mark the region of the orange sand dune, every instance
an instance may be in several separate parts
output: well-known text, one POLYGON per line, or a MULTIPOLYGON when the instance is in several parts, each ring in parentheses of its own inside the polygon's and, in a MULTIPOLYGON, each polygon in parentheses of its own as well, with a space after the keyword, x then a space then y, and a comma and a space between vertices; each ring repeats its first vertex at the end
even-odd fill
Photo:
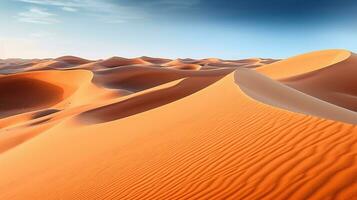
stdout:
POLYGON ((203 67, 201 65, 195 64, 180 64, 173 66, 170 68, 185 70, 199 70, 203 67))
POLYGON ((281 79, 306 73, 325 68, 325 67, 342 61, 350 57, 351 53, 345 50, 324 50, 322 51, 318 51, 296 56, 291 58, 279 61, 259 68, 258 71, 265 74, 274 79, 281 79))
POLYGON ((90 62, 92 62, 92 61, 77 57, 73 56, 63 56, 55 59, 56 61, 60 61, 65 62, 69 64, 76 65, 86 64, 90 62))
POLYGON ((323 50, 291 58, 262 67, 256 70, 266 75, 302 92, 333 104, 355 111, 357 111, 357 89, 355 86, 357 83, 355 76, 357 72, 357 55, 345 50, 323 50), (286 63, 291 63, 288 69, 290 70, 283 69, 286 63), (305 67, 307 66, 312 66, 309 68, 305 67))
POLYGON ((180 70, 169 68, 162 68, 147 66, 148 67, 136 66, 121 66, 123 67, 113 68, 108 70, 104 70, 95 72, 94 83, 110 88, 124 89, 130 91, 139 91, 162 84, 172 81, 187 77, 206 76, 214 76, 227 74, 229 72, 233 70, 229 69, 220 69, 200 71, 188 70, 180 70))
MULTIPOLYGON (((202 59, 201 62, 210 63, 213 63, 222 62, 222 60, 217 58, 209 58, 205 59, 202 59)), ((204 63, 200 63, 202 64, 204 63)))
MULTIPOLYGON (((32 71, 39 71, 44 70, 57 69, 68 68, 74 65, 62 61, 58 61, 54 59, 52 61, 52 59, 50 60, 43 60, 38 62, 30 63, 25 66, 24 65, 21 69, 21 72, 32 71)), ((8 72, 9 70, 10 72, 15 68, 12 66, 8 68, 8 72)))
POLYGON ((185 63, 180 59, 175 59, 177 60, 173 60, 162 65, 168 67, 179 65, 186 64, 197 64, 195 63, 185 63))
POLYGON ((200 65, 204 66, 205 65, 209 65, 219 67, 238 67, 252 65, 258 64, 258 63, 262 60, 257 58, 238 60, 223 60, 215 58, 209 58, 205 59, 198 60, 190 59, 177 59, 164 64, 162 65, 168 67, 173 67, 181 65, 190 65, 194 64, 196 65, 200 65))
MULTIPOLYGON (((279 61, 264 59, 233 61, 214 59, 184 59, 165 62, 158 60, 151 62, 144 57, 137 59, 114 58, 105 65, 105 61, 96 61, 50 71, 46 64, 32 70, 37 71, 0 76, 0 99, 6 99, 6 105, 0 101, 0 112, 3 116, 0 121, 0 199, 210 199, 354 199, 357 195, 357 135, 354 95, 355 56, 346 50, 326 50, 302 55, 279 61), (189 70, 180 68, 182 64, 203 65, 201 69, 189 70), (220 64, 231 65, 224 68, 220 64)), ((45 60, 55 62, 65 62, 60 60, 45 60)))
POLYGON ((278 61, 280 60, 274 59, 261 59, 259 62, 263 64, 270 64, 278 61))
POLYGON ((134 59, 130 59, 118 57, 113 57, 99 62, 98 63, 99 65, 110 68, 115 67, 127 65, 145 64, 152 64, 139 58, 134 59))
POLYGON ((37 69, 36 68, 38 66, 33 67, 33 69, 36 69, 35 70, 51 69, 57 69, 68 68, 73 67, 73 65, 69 63, 62 61, 52 60, 45 63, 41 63, 43 67, 42 68, 42 69, 37 68, 37 69))
POLYGON ((189 59, 177 59, 173 60, 164 64, 164 66, 171 67, 169 66, 174 66, 186 64, 205 64, 211 62, 217 62, 217 60, 215 59, 205 59, 201 60, 189 59))
POLYGON ((289 86, 308 94, 319 98, 323 100, 346 108, 355 111, 357 111, 357 67, 357 54, 353 54, 348 58, 338 63, 334 64, 322 69, 307 73, 291 77, 281 80, 281 81, 289 86))
POLYGON ((21 66, 26 65, 30 63, 36 63, 41 61, 41 59, 18 59, 15 58, 11 59, 0 59, 0 66, 21 66))
POLYGON ((73 56, 63 56, 49 61, 45 63, 41 63, 36 66, 33 66, 31 70, 48 69, 64 69, 69 68, 73 69, 77 67, 78 66, 95 62, 96 61, 92 61, 77 57, 73 56))
POLYGON ((331 119, 353 124, 357 124, 357 112, 354 112, 329 103, 322 100, 298 91, 286 86, 278 81, 275 81, 257 72, 248 69, 242 68, 235 71, 236 77, 236 81, 239 86, 246 94, 255 99, 264 103, 292 111, 320 117, 328 119, 331 119))
POLYGON ((175 85, 170 87, 157 90, 152 92, 148 92, 141 95, 112 104, 105 106, 93 109, 80 114, 80 118, 82 121, 100 123, 114 120, 126 117, 142 112, 161 106, 179 99, 194 93, 195 92, 220 79, 223 75, 218 76, 202 77, 195 77, 187 78, 181 81, 175 85))
MULTIPOLYGON (((7 150, 35 136, 51 126, 49 122, 42 126, 41 122, 46 122, 52 118, 46 117, 63 109, 68 108, 77 104, 83 104, 84 100, 76 100, 75 92, 83 95, 84 86, 86 82, 91 83, 90 81, 93 76, 91 72, 85 71, 72 71, 68 72, 52 71, 45 71, 41 72, 31 72, 20 74, 5 76, 0 78, 0 95, 1 99, 0 114, 0 145, 0 152, 7 150), (32 126, 40 124, 41 126, 32 126)), ((94 88, 91 88, 91 92, 95 92, 94 88)), ((85 100, 90 101, 91 98, 85 100)))
POLYGON ((8 164, 0 166, 2 198, 23 198, 102 199, 106 198, 123 199, 175 199, 194 198, 209 199, 240 198, 257 199, 261 198, 272 199, 304 199, 309 198, 314 199, 332 197, 348 199, 353 197, 355 188, 351 183, 355 179, 356 171, 351 152, 356 152, 354 132, 357 131, 354 126, 288 112, 254 102, 246 97, 233 82, 235 78, 231 75, 209 87, 181 100, 156 109, 116 121, 88 126, 81 126, 70 121, 62 123, 17 148, 7 152, 0 161, 8 164), (31 162, 24 152, 32 152, 31 165, 25 164, 31 162), (58 160, 67 161, 58 164, 58 160))
POLYGON ((1 118, 9 116, 16 114, 30 111, 52 106, 62 101, 63 92, 64 94, 62 87, 36 78, 36 75, 13 75, 13 76, 0 77, 0 97, 1 101, 0 110, 1 110, 0 115, 1 118))
POLYGON ((6 59, 8 60, 4 60, 0 61, 0 73, 3 74, 10 74, 22 72, 27 71, 27 69, 32 67, 32 66, 44 61, 36 59, 32 60, 22 59, 6 59))
POLYGON ((171 59, 160 58, 156 58, 144 56, 143 56, 138 59, 140 59, 153 64, 163 64, 171 61, 171 59))

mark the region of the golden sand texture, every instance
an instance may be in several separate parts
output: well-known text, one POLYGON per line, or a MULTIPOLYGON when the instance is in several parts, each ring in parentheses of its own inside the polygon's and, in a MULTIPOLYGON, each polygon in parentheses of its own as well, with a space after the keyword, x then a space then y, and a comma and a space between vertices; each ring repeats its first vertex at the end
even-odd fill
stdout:
POLYGON ((342 73, 328 73, 337 68, 344 68, 355 74, 353 66, 354 58, 352 53, 342 50, 329 50, 311 53, 277 62, 261 59, 251 59, 240 61, 227 61, 216 59, 193 60, 189 59, 171 60, 157 58, 141 57, 142 62, 135 64, 138 59, 125 59, 125 66, 121 58, 114 60, 119 65, 102 65, 100 61, 88 61, 73 57, 69 59, 74 68, 66 68, 30 70, 24 69, 13 74, 0 76, 0 88, 4 88, 1 97, 6 98, 9 106, 0 110, 2 117, 0 121, 0 199, 201 199, 354 199, 357 195, 357 128, 353 120, 357 113, 350 107, 357 106, 352 99, 346 103, 339 98, 324 99, 324 94, 337 90, 346 95, 353 96, 355 87, 344 82, 353 83, 352 76, 347 71, 345 80, 342 73), (29 92, 21 92, 22 88, 45 95, 40 98, 34 97, 26 106, 26 110, 19 111, 18 103, 11 104, 12 99, 19 100, 29 92), (334 75, 341 81, 333 88, 324 77, 334 75), (284 94, 294 94, 296 98, 285 98, 284 94), (174 66, 197 66, 188 69, 174 66))

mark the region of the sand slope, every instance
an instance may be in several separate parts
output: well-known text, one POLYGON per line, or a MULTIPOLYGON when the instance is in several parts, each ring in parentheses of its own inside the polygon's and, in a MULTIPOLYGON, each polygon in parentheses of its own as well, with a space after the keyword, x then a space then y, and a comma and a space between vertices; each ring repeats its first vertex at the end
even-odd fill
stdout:
POLYGON ((347 109, 331 104, 313 96, 311 96, 289 87, 277 81, 275 81, 255 71, 244 68, 240 69, 237 69, 235 73, 235 79, 240 88, 249 96, 257 100, 273 106, 300 113, 317 116, 328 119, 331 119, 353 124, 357 124, 357 113, 347 109))
MULTIPOLYGON (((30 72, 31 78, 50 83, 63 89, 67 95, 60 103, 20 114, 9 116, 0 120, 6 128, 0 130, 0 199, 287 199, 354 199, 357 195, 357 135, 357 128, 353 121, 356 113, 335 103, 322 100, 316 93, 307 94, 290 80, 297 76, 312 73, 324 76, 317 72, 346 61, 353 55, 347 51, 331 50, 316 52, 266 65, 260 60, 262 67, 254 68, 256 61, 246 60, 252 63, 245 67, 253 69, 240 69, 241 65, 233 67, 215 67, 208 69, 187 70, 168 66, 116 66, 108 69, 100 68, 92 72, 87 68, 83 70, 48 71, 30 72), (127 94, 120 94, 123 89, 132 89, 127 94), (69 78, 54 79, 61 74, 69 78), (296 103, 294 99, 298 99, 305 104, 296 103), (287 98, 277 98, 283 94, 287 98), (35 73, 44 74, 37 77, 35 73)), ((186 64, 201 65, 193 59, 178 60, 186 64)), ((325 84, 320 78, 318 83, 325 84)))
POLYGON ((296 89, 308 94, 319 98, 323 100, 357 112, 357 80, 356 76, 357 72, 357 54, 352 54, 349 58, 343 61, 329 66, 325 68, 308 73, 303 74, 291 77, 281 80, 285 84, 296 89))

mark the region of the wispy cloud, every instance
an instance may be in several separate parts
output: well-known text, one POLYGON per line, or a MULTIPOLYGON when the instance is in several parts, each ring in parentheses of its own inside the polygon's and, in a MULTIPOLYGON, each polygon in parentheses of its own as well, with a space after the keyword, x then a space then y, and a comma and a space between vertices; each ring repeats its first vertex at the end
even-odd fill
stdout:
POLYGON ((42 5, 56 6, 63 7, 82 7, 83 3, 83 1, 73 0, 16 0, 16 1, 33 4, 42 5))
POLYGON ((44 8, 56 11, 58 15, 57 18, 61 19, 61 15, 63 11, 76 13, 79 15, 86 15, 104 23, 123 23, 134 20, 144 20, 150 18, 150 14, 156 15, 158 10, 171 10, 191 8, 198 5, 202 0, 157 0, 147 1, 141 0, 135 4, 133 3, 126 3, 120 1, 104 0, 13 0, 31 5, 39 8, 21 13, 18 15, 22 16, 21 21, 46 24, 52 24, 60 21, 55 19, 53 14, 48 12, 44 8))
POLYGON ((78 9, 71 7, 62 7, 62 10, 69 12, 74 12, 78 11, 78 9))
POLYGON ((103 0, 59 0, 14 0, 16 1, 43 7, 53 7, 56 9, 68 12, 76 12, 80 10, 83 11, 81 14, 86 14, 92 16, 101 21, 107 23, 122 23, 132 19, 136 19, 143 18, 144 12, 140 11, 140 9, 132 7, 124 6, 120 4, 114 2, 103 0))
POLYGON ((54 17, 56 16, 56 15, 47 11, 46 9, 36 7, 32 7, 27 10, 28 11, 20 12, 18 15, 18 20, 22 22, 30 23, 43 24, 52 24, 57 23, 60 21, 54 17))

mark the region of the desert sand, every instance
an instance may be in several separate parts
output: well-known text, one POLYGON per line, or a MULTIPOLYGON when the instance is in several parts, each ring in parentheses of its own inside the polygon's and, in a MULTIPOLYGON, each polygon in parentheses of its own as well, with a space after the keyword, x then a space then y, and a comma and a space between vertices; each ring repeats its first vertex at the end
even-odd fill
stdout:
POLYGON ((72 56, 41 60, 28 60, 16 59, 0 60, 0 199, 156 199, 335 199, 357 199, 357 56, 346 50, 322 50, 280 60, 257 58, 238 60, 224 60, 216 58, 198 59, 168 59, 147 57, 131 58, 114 57, 101 60, 88 60, 72 56))

